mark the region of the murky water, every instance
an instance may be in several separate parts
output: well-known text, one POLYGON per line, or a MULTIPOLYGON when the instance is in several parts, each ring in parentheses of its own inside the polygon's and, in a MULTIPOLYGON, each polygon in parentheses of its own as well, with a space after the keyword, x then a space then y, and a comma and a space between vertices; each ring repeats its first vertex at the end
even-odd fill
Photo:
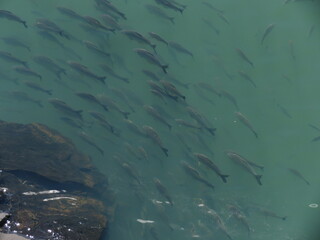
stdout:
POLYGON ((110 225, 108 239, 118 240, 127 239, 286 239, 290 240, 317 239, 313 232, 319 224, 319 196, 318 191, 319 173, 319 143, 316 137, 320 135, 319 110, 319 13, 320 6, 317 1, 258 1, 248 0, 226 1, 210 1, 123 0, 111 1, 117 10, 107 10, 102 1, 44 1, 36 0, 24 1, 0 1, 1 9, 12 12, 27 24, 27 28, 20 22, 4 17, 0 18, 1 34, 0 48, 1 92, 0 110, 2 120, 24 123, 37 122, 45 124, 72 139, 79 149, 91 156, 101 172, 107 175, 116 197, 117 206, 114 218, 110 225), (53 104, 58 98, 74 110, 81 110, 82 120, 67 110, 53 104), (21 72, 21 65, 16 60, 8 59, 8 53, 25 62, 32 73, 21 72), (37 56, 48 57, 63 70, 57 70, 43 60, 36 61, 37 56), (81 17, 69 17, 56 7, 71 9, 81 17), (91 94, 96 102, 85 100, 79 93, 91 94), (138 40, 127 30, 136 31, 146 38, 138 40), (150 36, 148 32, 154 32, 166 41, 161 42, 150 36), (89 141, 84 141, 79 134, 84 132, 89 141), (128 127, 131 123, 139 127, 135 131, 128 127), (161 141, 153 139, 154 129, 161 141), (95 22, 84 16, 92 16, 100 22, 95 22), (108 14, 109 23, 103 19, 103 14, 108 14), (220 175, 228 175, 224 184, 220 175), (103 69, 102 64, 108 65, 109 70, 103 69), (109 20, 116 21, 118 29, 109 20), (156 44, 155 52, 150 45, 156 44), (139 53, 136 48, 146 49, 139 53), (59 28, 54 27, 49 23, 55 23, 59 28), (152 44, 144 43, 147 38, 152 44), (196 153, 203 154, 198 159, 196 153))

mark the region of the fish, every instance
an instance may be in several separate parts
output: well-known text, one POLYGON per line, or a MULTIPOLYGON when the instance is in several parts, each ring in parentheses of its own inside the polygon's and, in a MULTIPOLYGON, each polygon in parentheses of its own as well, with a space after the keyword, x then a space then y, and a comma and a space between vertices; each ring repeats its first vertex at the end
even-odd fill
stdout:
POLYGON ((127 119, 130 113, 123 110, 118 106, 117 102, 112 99, 109 97, 103 94, 99 94, 97 97, 98 100, 102 106, 104 106, 109 109, 113 109, 115 110, 124 116, 125 119, 127 119))
POLYGON ((137 153, 144 159, 147 160, 149 160, 148 154, 147 153, 145 149, 141 146, 140 145, 137 149, 137 153))
POLYGON ((239 121, 243 123, 247 128, 249 128, 256 138, 258 138, 258 134, 257 133, 250 122, 249 121, 241 112, 235 112, 235 114, 239 121))
POLYGON ((104 76, 99 76, 93 73, 85 66, 77 62, 71 61, 67 61, 68 65, 73 69, 79 73, 93 79, 95 79, 105 84, 105 81, 106 77, 104 76))
POLYGON ((12 77, 8 75, 4 72, 5 71, 1 69, 0 72, 0 79, 3 80, 7 80, 7 81, 15 83, 17 85, 19 84, 18 80, 20 79, 13 77, 12 77))
POLYGON ((171 196, 169 194, 167 189, 161 182, 158 178, 154 178, 153 180, 156 187, 159 193, 166 198, 168 202, 169 202, 171 206, 173 206, 173 202, 171 196))
POLYGON ((221 97, 221 93, 209 83, 203 82, 198 82, 196 85, 202 88, 202 89, 214 94, 219 97, 221 97))
POLYGON ((166 80, 175 84, 179 86, 183 87, 187 89, 189 89, 189 87, 190 83, 186 83, 181 81, 169 74, 168 74, 164 76, 165 79, 163 80, 166 80))
POLYGON ((221 90, 220 92, 221 96, 225 97, 227 99, 234 105, 237 110, 239 110, 239 109, 236 99, 228 92, 224 90, 221 90))
POLYGON ((238 71, 239 75, 246 80, 250 82, 253 86, 254 87, 256 88, 257 87, 255 83, 251 78, 249 75, 242 71, 238 71))
POLYGON ((6 19, 20 23, 22 23, 26 29, 27 28, 28 28, 26 21, 23 20, 19 17, 13 13, 9 11, 5 10, 0 10, 0 18, 6 18, 6 19))
POLYGON ((94 142, 91 137, 88 136, 84 131, 80 131, 78 134, 78 135, 83 141, 92 146, 102 154, 100 155, 104 155, 104 151, 96 144, 94 142))
POLYGON ((193 53, 189 51, 189 50, 185 48, 180 44, 176 42, 170 41, 168 42, 168 46, 177 51, 178 52, 191 56, 193 59, 194 57, 193 53))
POLYGON ((320 131, 320 128, 314 125, 310 124, 308 124, 308 126, 318 131, 320 131))
POLYGON ((191 148, 187 143, 183 135, 179 133, 176 133, 176 135, 179 140, 185 148, 187 150, 188 154, 192 152, 192 149, 191 148))
POLYGON ((152 81, 147 81, 147 82, 151 88, 151 89, 155 91, 159 94, 165 97, 171 98, 172 99, 176 101, 178 100, 178 96, 171 95, 166 92, 163 88, 156 83, 152 81))
POLYGON ((23 66, 28 67, 27 62, 22 60, 18 58, 13 56, 11 53, 4 51, 0 51, 0 58, 1 58, 6 61, 20 64, 25 65, 23 66))
POLYGON ((45 56, 35 56, 34 58, 33 56, 33 61, 54 74, 60 79, 61 79, 61 74, 67 75, 66 71, 67 70, 61 67, 57 64, 51 59, 45 56))
POLYGON ((126 35, 129 39, 134 40, 139 43, 142 43, 147 45, 151 47, 154 51, 156 54, 156 45, 151 43, 150 41, 141 34, 135 31, 129 30, 124 30, 120 31, 122 34, 126 35))
POLYGON ((31 81, 24 81, 24 84, 30 88, 34 89, 41 92, 45 93, 49 95, 52 95, 52 90, 47 89, 43 88, 37 83, 35 83, 31 81))
POLYGON ((153 142, 154 143, 159 146, 166 156, 168 157, 168 149, 164 147, 161 139, 158 133, 150 126, 144 125, 142 128, 144 132, 146 137, 150 138, 153 142))
POLYGON ((133 178, 140 186, 141 184, 140 178, 137 172, 133 167, 134 166, 130 165, 128 162, 125 162, 121 163, 121 166, 131 178, 133 178))
POLYGON ((216 27, 212 24, 214 23, 211 23, 208 19, 202 18, 202 21, 211 29, 217 34, 215 35, 219 35, 220 34, 220 30, 216 27))
POLYGON ((296 56, 295 51, 294 44, 292 40, 289 40, 289 48, 290 54, 293 60, 296 60, 296 56))
POLYGON ((261 41, 261 45, 262 45, 265 39, 270 33, 274 28, 275 26, 275 24, 271 24, 269 25, 268 25, 262 37, 261 41))
POLYGON ((31 50, 29 46, 21 40, 17 39, 19 38, 13 37, 1 37, 2 41, 6 43, 8 45, 10 45, 14 47, 18 47, 26 49, 30 52, 31 52, 31 50))
POLYGON ((284 115, 291 119, 292 119, 292 115, 287 111, 287 109, 282 106, 283 105, 277 104, 277 106, 281 111, 284 115))
POLYGON ((167 73, 167 71, 166 69, 170 66, 163 64, 161 64, 160 60, 153 54, 150 52, 144 49, 140 48, 135 48, 134 51, 135 52, 142 58, 143 58, 149 62, 150 63, 159 67, 163 70, 164 73, 167 73))
POLYGON ((259 185, 262 185, 261 180, 262 175, 257 174, 255 171, 247 161, 239 155, 232 151, 226 151, 226 154, 229 158, 230 159, 241 166, 251 174, 254 176, 259 185))
POLYGON ((100 16, 102 17, 101 18, 107 26, 116 30, 121 30, 122 28, 115 18, 108 14, 104 14, 100 16))
POLYGON ((187 174, 192 176, 195 179, 200 182, 201 182, 212 189, 214 189, 214 185, 205 180, 200 174, 197 170, 192 167, 187 163, 183 161, 181 162, 182 166, 187 174))
POLYGON ((160 81, 160 82, 162 85, 167 95, 169 95, 175 97, 179 97, 184 100, 186 99, 186 97, 178 91, 176 87, 171 83, 169 81, 161 80, 160 81))
POLYGON ((199 98, 201 98, 211 104, 215 106, 216 105, 215 102, 216 101, 214 101, 209 97, 208 97, 204 91, 205 90, 201 88, 197 85, 194 85, 194 90, 196 94, 197 94, 199 98))
POLYGON ((98 99, 93 95, 89 93, 79 92, 74 93, 79 97, 87 101, 88 102, 93 103, 95 104, 103 107, 105 111, 109 111, 109 110, 106 106, 102 105, 98 99))
POLYGON ((256 207, 255 209, 260 213, 265 216, 267 217, 271 217, 283 220, 284 222, 287 218, 285 215, 284 217, 280 216, 277 214, 267 209, 260 207, 256 207))
POLYGON ((308 35, 308 38, 310 38, 312 34, 313 33, 315 28, 315 24, 313 24, 310 28, 308 35))
POLYGON ((101 56, 109 58, 111 57, 111 54, 107 52, 106 52, 100 48, 95 44, 92 42, 85 40, 83 40, 83 44, 90 50, 95 53, 99 54, 101 56))
POLYGON ((222 180, 225 184, 227 181, 227 177, 229 177, 229 175, 223 174, 217 165, 205 155, 200 153, 194 153, 194 155, 201 163, 205 165, 216 173, 222 180))
POLYGON ((107 27, 108 26, 105 26, 98 20, 97 19, 90 16, 84 16, 83 18, 85 21, 87 23, 93 27, 97 29, 100 29, 113 32, 114 34, 115 30, 115 29, 107 27))
POLYGON ((254 64, 253 63, 246 55, 241 49, 237 48, 236 47, 236 51, 240 58, 249 64, 254 68, 254 64))
POLYGON ((69 116, 80 120, 83 121, 82 114, 83 111, 81 110, 75 110, 71 107, 68 105, 63 101, 57 98, 51 98, 47 101, 52 104, 54 108, 55 108, 61 112, 69 116))
POLYGON ((114 125, 113 127, 106 119, 103 114, 100 113, 95 111, 89 111, 89 114, 94 118, 100 122, 104 126, 112 133, 116 132, 115 131, 114 125))
POLYGON ((34 103, 40 107, 43 108, 43 106, 40 100, 36 100, 30 97, 27 93, 20 91, 11 91, 10 93, 9 91, 9 96, 19 101, 28 102, 34 103))
POLYGON ((142 70, 143 73, 148 77, 154 80, 155 81, 159 82, 160 80, 160 78, 154 73, 150 71, 146 70, 142 70))
POLYGON ((110 75, 115 78, 123 81, 127 83, 131 82, 130 81, 128 78, 121 76, 114 72, 114 70, 109 66, 105 64, 100 64, 100 66, 102 70, 110 75))
POLYGON ((109 12, 112 12, 123 18, 124 20, 128 20, 127 19, 124 13, 122 12, 109 1, 107 0, 96 0, 97 5, 105 9, 109 12))
POLYGON ((48 31, 48 32, 57 34, 67 39, 70 39, 69 35, 56 24, 53 22, 47 19, 43 18, 38 18, 40 19, 36 19, 36 21, 35 26, 41 30, 48 31))
POLYGON ((73 19, 84 21, 84 20, 83 16, 82 16, 74 11, 74 10, 64 7, 59 6, 55 8, 60 12, 60 13, 73 19))
POLYGON ((83 129, 82 125, 73 119, 68 117, 60 117, 60 121, 61 120, 70 126, 78 129, 83 129))
POLYGON ((22 66, 16 66, 12 68, 17 72, 18 73, 19 73, 23 75, 36 77, 40 79, 41 80, 42 80, 42 76, 38 73, 34 71, 29 68, 22 66))
POLYGON ((295 175, 296 176, 301 179, 308 185, 310 185, 310 182, 307 180, 306 179, 298 170, 292 168, 288 168, 288 171, 295 175))
POLYGON ((178 124, 182 126, 184 126, 190 128, 197 129, 201 129, 201 126, 196 125, 186 121, 182 119, 175 119, 175 120, 177 123, 178 124))
POLYGON ((158 41, 163 43, 168 46, 169 42, 168 44, 168 41, 167 41, 157 34, 153 32, 149 32, 149 34, 148 32, 149 36, 157 40, 158 41))
POLYGON ((229 21, 223 13, 219 13, 219 11, 217 14, 219 18, 225 22, 227 24, 229 24, 229 21))
POLYGON ((216 224, 221 231, 231 240, 233 239, 228 232, 224 223, 222 219, 218 213, 216 211, 205 206, 206 212, 209 216, 213 218, 216 224))
POLYGON ((248 237, 249 235, 250 237, 251 229, 248 222, 246 217, 245 216, 240 210, 239 208, 233 205, 228 204, 228 208, 231 212, 232 216, 241 224, 245 227, 248 233, 248 237))
POLYGON ((213 136, 215 135, 216 128, 209 127, 206 119, 198 112, 193 108, 191 107, 187 107, 187 112, 189 113, 190 117, 194 119, 200 125, 205 129, 213 136))
POLYGON ((204 5, 208 8, 209 8, 214 11, 218 13, 223 14, 224 12, 224 11, 215 7, 210 3, 205 1, 202 1, 203 6, 204 5))
POLYGON ((163 117, 156 109, 151 106, 147 105, 145 105, 144 108, 146 112, 150 115, 156 120, 157 120, 165 125, 169 128, 170 131, 172 127, 163 117))
POLYGON ((128 98, 124 92, 119 89, 114 88, 110 88, 110 89, 115 96, 122 101, 129 107, 132 112, 135 112, 135 110, 131 103, 131 102, 128 98))
POLYGON ((38 34, 44 39, 50 41, 50 42, 55 44, 59 46, 63 49, 65 49, 65 46, 53 35, 49 32, 45 30, 40 30, 42 31, 37 31, 38 34))
POLYGON ((156 16, 165 20, 167 20, 171 22, 173 24, 175 24, 174 19, 174 17, 169 16, 161 9, 159 7, 148 4, 144 6, 146 7, 146 9, 152 14, 156 16))
POLYGON ((237 153, 230 150, 227 151, 230 152, 237 155, 237 156, 241 158, 245 161, 250 165, 253 167, 257 168, 261 170, 264 170, 264 166, 262 166, 262 165, 249 160, 241 155, 237 153))
POLYGON ((181 13, 182 14, 185 8, 182 8, 175 5, 175 4, 168 0, 155 0, 156 3, 163 6, 163 7, 168 8, 181 13))

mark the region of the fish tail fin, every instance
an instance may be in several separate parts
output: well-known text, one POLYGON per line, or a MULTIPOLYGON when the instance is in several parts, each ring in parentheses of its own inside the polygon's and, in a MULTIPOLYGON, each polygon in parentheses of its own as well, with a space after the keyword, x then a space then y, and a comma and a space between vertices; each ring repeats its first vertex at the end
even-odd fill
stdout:
POLYGON ((26 47, 26 48, 30 53, 31 51, 30 47, 26 47))
POLYGON ((185 8, 180 8, 178 11, 179 11, 182 15, 185 8))
POLYGON ((169 124, 167 125, 169 129, 170 131, 172 128, 173 127, 169 124))
POLYGON ((42 76, 40 75, 38 75, 39 78, 42 82, 42 76))
POLYGON ((97 148, 98 151, 103 155, 104 155, 104 151, 100 148, 97 148))
POLYGON ((29 28, 28 27, 26 23, 26 21, 24 21, 22 22, 25 28, 29 28))
POLYGON ((48 95, 52 95, 53 90, 48 90, 46 91, 48 95))
POLYGON ((42 108, 44 107, 41 101, 36 101, 37 105, 42 108))
POLYGON ((129 79, 127 78, 123 78, 125 77, 121 78, 124 82, 129 83, 130 83, 129 79))
POLYGON ((257 132, 253 131, 254 134, 257 139, 258 137, 258 136, 257 132))
POLYGON ((164 152, 167 157, 168 157, 168 149, 167 149, 163 147, 161 147, 162 151, 164 152))
POLYGON ((229 175, 220 175, 221 178, 224 183, 227 183, 227 177, 229 177, 229 175))
POLYGON ((167 70, 166 69, 170 66, 166 65, 162 65, 161 67, 165 74, 167 74, 167 70))
POLYGON ((128 120, 128 114, 129 116, 130 112, 123 112, 123 114, 126 120, 127 118, 128 120))
POLYGON ((210 133, 211 135, 215 136, 215 134, 216 128, 206 128, 210 133))
MULTIPOLYGON (((170 17, 169 19, 173 25, 174 23, 175 25, 175 20, 174 22, 175 18, 174 17, 170 17)), ((167 43, 167 45, 168 45, 168 44, 167 43)))
POLYGON ((155 44, 151 44, 151 48, 152 47, 155 54, 157 54, 156 47, 156 45, 155 44))
POLYGON ((261 180, 262 175, 255 175, 255 177, 259 185, 262 185, 261 180))
POLYGON ((184 99, 182 100, 186 100, 186 97, 184 96, 180 96, 184 99))
POLYGON ((282 220, 286 220, 287 218, 287 216, 283 217, 282 216, 282 220))
POLYGON ((109 111, 109 110, 106 106, 102 105, 101 106, 105 109, 103 110, 109 111))
POLYGON ((97 78, 100 80, 104 85, 105 83, 105 81, 106 77, 104 76, 100 77, 97 78))

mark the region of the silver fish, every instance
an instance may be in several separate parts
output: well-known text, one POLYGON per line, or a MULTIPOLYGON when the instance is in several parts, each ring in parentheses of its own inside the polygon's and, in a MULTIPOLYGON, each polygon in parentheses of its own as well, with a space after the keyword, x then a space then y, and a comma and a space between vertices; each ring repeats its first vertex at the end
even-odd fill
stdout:
POLYGON ((144 130, 145 136, 151 139, 154 143, 158 145, 167 157, 168 157, 168 149, 164 147, 159 135, 158 134, 151 126, 147 126, 145 125, 141 128, 144 130))
POLYGON ((11 53, 4 51, 0 51, 0 58, 4 59, 5 61, 21 64, 25 66, 25 67, 29 67, 27 65, 27 62, 17 58, 18 57, 14 57, 11 53))
POLYGON ((235 112, 236 117, 238 118, 240 122, 241 122, 248 128, 249 128, 256 138, 258 138, 258 134, 257 133, 247 118, 248 117, 245 117, 242 113, 238 112, 235 112))
POLYGON ((46 89, 40 86, 40 84, 29 81, 24 81, 24 84, 30 88, 34 89, 41 92, 48 94, 48 95, 52 95, 52 90, 46 89))
POLYGON ((148 51, 144 49, 138 48, 134 49, 134 50, 138 55, 146 60, 150 63, 155 65, 159 67, 163 70, 164 73, 168 73, 167 72, 168 65, 166 65, 162 64, 158 58, 155 55, 148 51))
POLYGON ((38 73, 26 67, 22 66, 16 66, 12 68, 14 69, 14 70, 19 73, 24 75, 36 77, 40 79, 41 80, 42 80, 42 76, 38 73))
POLYGON ((222 180, 225 184, 227 181, 227 177, 229 177, 229 175, 223 174, 217 165, 205 155, 200 153, 194 153, 194 156, 197 157, 198 160, 205 165, 215 172, 222 180))
POLYGON ((9 11, 5 10, 0 10, 0 18, 6 18, 6 19, 20 23, 22 23, 26 29, 27 27, 28 29, 27 23, 26 25, 26 21, 23 20, 19 17, 13 13, 9 11))
POLYGON ((106 77, 104 76, 99 76, 93 73, 85 66, 77 62, 71 61, 67 61, 68 65, 73 69, 81 74, 82 74, 90 78, 95 79, 101 81, 104 85, 106 77))

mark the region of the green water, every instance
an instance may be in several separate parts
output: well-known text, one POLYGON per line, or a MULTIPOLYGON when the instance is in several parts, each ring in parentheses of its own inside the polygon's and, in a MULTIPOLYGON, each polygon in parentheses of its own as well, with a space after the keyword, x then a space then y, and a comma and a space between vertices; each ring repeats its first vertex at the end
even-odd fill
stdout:
POLYGON ((69 8, 83 16, 91 16, 100 20, 103 13, 95 9, 95 1, 46 1, 34 0, 26 1, 13 0, 0 2, 1 9, 10 10, 28 23, 27 30, 22 24, 0 18, 1 37, 16 36, 30 47, 31 51, 11 46, 0 40, 0 49, 28 62, 28 66, 42 76, 43 80, 21 75, 11 68, 16 65, 1 59, 0 71, 17 80, 17 84, 2 77, 0 111, 2 120, 25 123, 38 122, 45 124, 72 139, 79 149, 92 157, 97 167, 108 177, 110 185, 116 196, 117 207, 114 218, 109 227, 108 239, 116 240, 129 239, 229 239, 207 212, 208 208, 215 210, 221 218, 228 234, 234 239, 276 239, 291 240, 318 239, 314 232, 319 225, 319 208, 311 208, 308 204, 319 204, 318 184, 319 180, 319 142, 310 140, 320 135, 319 131, 307 125, 319 126, 319 44, 320 36, 319 13, 320 5, 315 1, 293 1, 288 2, 271 0, 204 1, 223 11, 222 16, 199 1, 179 0, 187 7, 182 14, 163 7, 152 0, 125 0, 112 1, 114 5, 126 15, 127 20, 119 18, 120 28, 138 31, 157 45, 156 49, 161 62, 169 65, 167 74, 188 85, 188 89, 173 82, 186 99, 175 101, 167 97, 162 100, 152 94, 147 81, 152 79, 143 74, 141 70, 149 70, 162 78, 166 77, 161 69, 148 63, 134 52, 133 48, 144 48, 153 53, 150 47, 131 40, 119 31, 115 33, 88 33, 78 25, 82 22, 61 14, 55 7, 60 6, 69 8), (131 112, 128 118, 141 127, 145 125, 152 126, 158 133, 168 151, 168 158, 150 139, 139 136, 128 129, 121 114, 113 110, 106 112, 98 106, 91 104, 76 96, 75 92, 85 92, 93 95, 106 94, 115 100, 123 110, 131 112), (83 110, 83 129, 104 152, 103 156, 94 148, 79 138, 77 129, 71 127, 60 120, 63 114, 55 109, 47 100, 52 97, 63 100, 74 109, 83 110), (81 56, 80 60, 57 45, 39 36, 35 23, 37 18, 48 18, 76 39, 70 40, 54 35, 66 48, 81 56), (214 137, 204 129, 196 130, 180 126, 173 119, 180 118, 197 125, 187 112, 186 106, 191 106, 204 116, 217 131, 214 137), (262 186, 258 185, 254 177, 231 161, 225 154, 225 150, 232 150, 252 161, 264 166, 264 170, 255 169, 258 174, 262 174, 262 186), (178 138, 177 133, 181 135, 191 149, 189 153, 201 153, 206 155, 219 166, 222 172, 230 175, 226 184, 219 177, 194 157, 186 156, 188 151, 178 138), (61 82, 50 72, 34 62, 31 58, 38 55, 50 57, 60 66, 66 69, 68 75, 61 78, 61 82), (75 72, 65 61, 78 61, 100 76, 107 76, 106 85, 75 72), (147 114, 143 105, 157 105, 164 109, 168 115, 161 115, 173 126, 171 131, 164 125, 147 114), (194 54, 194 58, 178 52, 148 36, 147 32, 155 32, 168 41, 177 42, 194 54), (100 127, 87 111, 99 111, 120 133, 119 137, 100 127), (202 177, 215 186, 214 191, 184 172, 181 161, 186 162, 196 169, 202 177), (203 89, 195 90, 199 82, 211 84, 218 92, 227 91, 236 99, 239 110, 228 99, 203 89), (30 102, 18 101, 9 94, 13 91, 24 91, 34 99, 41 100, 43 109, 30 102), (175 19, 175 25, 152 14, 145 8, 146 3, 156 6, 175 19), (85 47, 81 40, 91 41, 112 55, 112 60, 97 55, 85 47), (228 207, 228 203, 238 206, 250 227, 250 238, 247 230, 232 214, 228 207), (173 206, 167 204, 153 183, 156 176, 166 188, 173 201, 173 206), (129 84, 104 73, 99 66, 106 62, 118 74, 131 80, 129 84), (139 184, 122 169, 116 158, 128 163, 138 172, 139 184), (46 89, 54 90, 52 96, 30 89, 24 84, 24 80, 36 82, 46 89), (239 111, 249 120, 259 137, 255 138, 250 129, 243 125, 235 115, 235 111, 239 111), (257 206, 271 211, 287 220, 265 216, 256 210, 257 206), (139 147, 144 147, 149 159, 138 158, 128 149, 132 147, 136 153, 139 147), (134 110, 122 99, 118 98, 111 89, 122 90, 134 110), (310 185, 290 172, 288 168, 296 169, 309 181, 310 185), (240 48, 253 64, 254 68, 240 57, 236 50, 240 48), (261 45, 262 35, 270 24, 275 25, 261 45), (240 76, 239 70, 249 75, 256 86, 240 76), (141 100, 138 104, 128 94, 128 90, 141 100), (204 23, 202 19, 209 21, 220 34, 204 23), (139 223, 137 219, 149 220, 153 223, 139 223), (122 63, 116 60, 120 56, 122 63))

